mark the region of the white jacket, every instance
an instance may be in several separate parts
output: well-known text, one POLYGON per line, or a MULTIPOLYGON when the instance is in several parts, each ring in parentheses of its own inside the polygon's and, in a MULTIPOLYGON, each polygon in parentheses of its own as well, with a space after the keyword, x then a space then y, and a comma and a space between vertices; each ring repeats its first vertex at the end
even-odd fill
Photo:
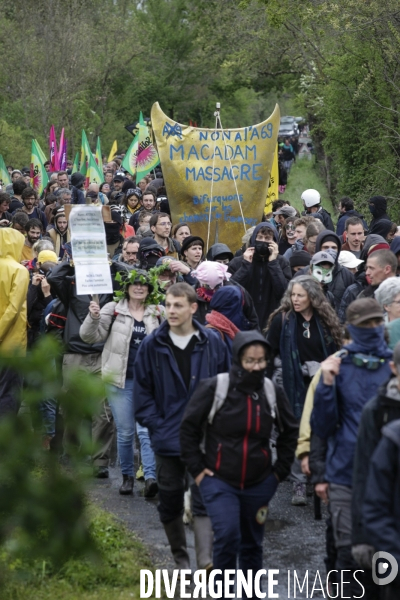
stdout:
MULTIPOLYGON (((84 342, 91 344, 105 342, 102 354, 102 376, 108 378, 113 385, 124 389, 132 332, 134 325, 134 319, 130 313, 127 298, 117 302, 109 302, 100 310, 100 318, 94 319, 89 312, 80 328, 80 336, 84 342)), ((145 308, 143 319, 147 335, 157 328, 165 319, 165 308, 160 305, 150 305, 145 308)))

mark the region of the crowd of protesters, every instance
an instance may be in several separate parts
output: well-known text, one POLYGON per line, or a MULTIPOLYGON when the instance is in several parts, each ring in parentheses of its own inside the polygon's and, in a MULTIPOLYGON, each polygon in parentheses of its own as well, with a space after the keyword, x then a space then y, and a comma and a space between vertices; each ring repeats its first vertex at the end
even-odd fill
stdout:
MULTIPOLYGON (((262 541, 268 505, 280 482, 288 478, 293 484, 292 505, 306 505, 308 487, 329 506, 326 533, 326 571, 345 570, 356 573, 368 599, 379 598, 380 587, 371 578, 374 551, 388 551, 400 562, 399 480, 400 415, 400 236, 388 215, 385 197, 370 197, 371 223, 355 210, 352 199, 342 197, 336 230, 317 190, 306 189, 301 196, 304 211, 301 215, 288 201, 277 200, 258 225, 248 230, 239 249, 218 242, 208 249, 188 223, 172 223, 161 167, 139 182, 123 171, 117 158, 105 166, 105 184, 85 186, 81 173, 54 172, 41 198, 31 186, 26 170, 11 169, 12 185, 0 193, 0 352, 32 350, 43 335, 55 335, 64 343, 60 372, 67 389, 69 370, 74 367, 108 378, 107 398, 100 398, 91 431, 98 448, 92 459, 95 477, 108 478, 112 443, 115 435, 122 478, 119 494, 133 494, 135 476, 145 478, 144 497, 158 497, 158 510, 177 568, 190 568, 183 517, 185 490, 190 489, 198 569, 235 569, 238 557, 241 569, 262 569, 262 541), (114 293, 94 297, 77 295, 66 204, 109 205, 111 219, 104 224, 114 293), (134 468, 134 442, 137 433, 141 459, 139 473, 134 468)), ((0 419, 19 410, 20 378, 11 369, 0 369, 0 419)), ((42 398, 43 449, 52 451, 56 430, 56 415, 66 409, 53 398, 42 398)), ((385 588, 385 599, 400 598, 399 578, 385 588)), ((352 578, 342 597, 359 597, 360 587, 352 578)), ((63 461, 68 460, 68 432, 64 432, 63 461)))

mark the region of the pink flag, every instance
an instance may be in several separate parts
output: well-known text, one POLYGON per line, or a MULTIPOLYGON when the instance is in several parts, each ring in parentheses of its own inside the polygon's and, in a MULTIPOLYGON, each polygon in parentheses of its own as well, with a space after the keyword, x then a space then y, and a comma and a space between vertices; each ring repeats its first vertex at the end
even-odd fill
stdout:
POLYGON ((59 145, 59 152, 58 156, 59 164, 59 169, 62 170, 66 170, 67 166, 67 141, 65 137, 64 136, 64 128, 63 128, 61 133, 59 145))
POLYGON ((50 157, 50 172, 60 171, 59 164, 59 158, 57 149, 57 145, 55 132, 54 125, 52 125, 50 131, 49 139, 50 157))

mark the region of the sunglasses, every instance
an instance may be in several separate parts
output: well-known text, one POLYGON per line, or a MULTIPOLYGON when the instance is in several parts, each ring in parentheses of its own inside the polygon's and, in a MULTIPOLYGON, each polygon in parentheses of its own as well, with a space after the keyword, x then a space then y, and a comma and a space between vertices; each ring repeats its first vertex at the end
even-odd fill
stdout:
POLYGON ((304 322, 303 324, 303 328, 306 330, 303 333, 303 337, 307 339, 310 339, 311 335, 310 328, 310 323, 308 322, 304 322))
POLYGON ((285 226, 286 228, 286 230, 294 230, 296 229, 294 225, 290 224, 289 224, 285 226))
POLYGON ((381 365, 385 363, 385 359, 359 353, 352 355, 352 361, 355 366, 365 368, 369 370, 375 370, 379 369, 381 365))

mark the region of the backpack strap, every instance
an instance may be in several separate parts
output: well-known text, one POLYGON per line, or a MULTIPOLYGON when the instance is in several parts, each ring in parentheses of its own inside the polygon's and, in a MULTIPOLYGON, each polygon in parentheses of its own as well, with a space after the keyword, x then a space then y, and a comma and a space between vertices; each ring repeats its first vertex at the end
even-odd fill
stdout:
POLYGON ((211 424, 215 415, 221 408, 225 400, 228 393, 229 385, 229 373, 221 373, 217 375, 217 382, 212 406, 208 416, 208 423, 211 424))
POLYGON ((271 415, 274 420, 276 417, 276 396, 275 387, 273 383, 270 379, 266 378, 264 378, 264 390, 267 401, 270 407, 271 415))

